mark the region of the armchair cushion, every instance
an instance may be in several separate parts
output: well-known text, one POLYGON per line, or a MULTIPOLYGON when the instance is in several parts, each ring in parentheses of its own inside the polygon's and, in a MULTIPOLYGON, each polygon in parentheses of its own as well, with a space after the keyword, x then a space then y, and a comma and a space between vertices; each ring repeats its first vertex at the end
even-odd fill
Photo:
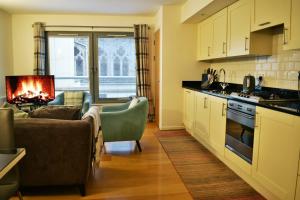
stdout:
POLYGON ((72 106, 45 106, 47 107, 42 107, 30 112, 29 116, 32 118, 44 118, 53 119, 72 120, 79 120, 80 118, 81 113, 81 109, 80 107, 72 106))
POLYGON ((82 106, 83 100, 83 92, 81 91, 65 91, 64 94, 64 105, 65 105, 82 106))

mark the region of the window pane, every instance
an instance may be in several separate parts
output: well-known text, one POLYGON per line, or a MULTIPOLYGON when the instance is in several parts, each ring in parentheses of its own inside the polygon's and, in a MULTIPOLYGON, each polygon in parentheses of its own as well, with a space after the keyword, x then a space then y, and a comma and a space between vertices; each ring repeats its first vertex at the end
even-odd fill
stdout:
POLYGON ((49 44, 49 56, 50 74, 55 75, 55 87, 57 91, 74 90, 84 90, 89 91, 89 80, 88 76, 89 70, 89 40, 88 36, 49 36, 48 40, 49 44))
POLYGON ((99 98, 123 98, 131 96, 136 95, 136 72, 135 43, 133 37, 98 37, 98 51, 99 53, 98 58, 99 62, 98 65, 100 69, 99 72, 99 98))

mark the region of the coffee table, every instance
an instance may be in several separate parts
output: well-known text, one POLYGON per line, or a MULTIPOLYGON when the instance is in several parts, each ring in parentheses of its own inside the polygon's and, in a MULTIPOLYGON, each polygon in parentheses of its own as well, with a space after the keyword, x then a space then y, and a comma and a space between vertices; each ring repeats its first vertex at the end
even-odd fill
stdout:
POLYGON ((12 153, 0 153, 0 179, 8 172, 24 157, 26 153, 25 148, 18 148, 17 147, 16 152, 12 153))

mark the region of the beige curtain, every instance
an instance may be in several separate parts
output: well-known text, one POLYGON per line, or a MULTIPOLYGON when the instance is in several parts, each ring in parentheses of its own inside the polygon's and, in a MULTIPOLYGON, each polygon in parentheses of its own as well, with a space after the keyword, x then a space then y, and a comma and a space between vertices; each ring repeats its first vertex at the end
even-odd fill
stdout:
POLYGON ((149 34, 149 26, 145 24, 141 24, 137 25, 134 25, 134 34, 136 50, 137 72, 137 96, 143 96, 148 98, 149 104, 148 120, 150 121, 154 121, 154 112, 153 101, 151 91, 150 79, 149 66, 149 38, 148 40, 149 34))
POLYGON ((34 36, 34 74, 37 75, 47 75, 48 73, 48 71, 46 65, 46 34, 45 29, 43 23, 37 22, 33 24, 34 36))

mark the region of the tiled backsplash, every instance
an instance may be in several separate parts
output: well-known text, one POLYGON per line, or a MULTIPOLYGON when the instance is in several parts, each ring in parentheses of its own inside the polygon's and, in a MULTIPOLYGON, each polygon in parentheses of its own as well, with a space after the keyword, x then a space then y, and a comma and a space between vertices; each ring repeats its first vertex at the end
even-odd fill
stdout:
MULTIPOLYGON (((233 58, 225 60, 216 61, 212 62, 210 67, 218 70, 222 68, 226 69, 226 82, 237 83, 242 84, 244 76, 248 74, 254 75, 256 78, 262 75, 264 79, 263 80, 263 85, 267 87, 274 87, 279 88, 292 89, 296 90, 298 87, 298 71, 300 71, 300 50, 286 51, 282 51, 282 39, 283 35, 278 33, 273 36, 273 51, 272 56, 265 56, 245 58, 233 58)), ((220 81, 224 81, 222 75, 220 81)))

